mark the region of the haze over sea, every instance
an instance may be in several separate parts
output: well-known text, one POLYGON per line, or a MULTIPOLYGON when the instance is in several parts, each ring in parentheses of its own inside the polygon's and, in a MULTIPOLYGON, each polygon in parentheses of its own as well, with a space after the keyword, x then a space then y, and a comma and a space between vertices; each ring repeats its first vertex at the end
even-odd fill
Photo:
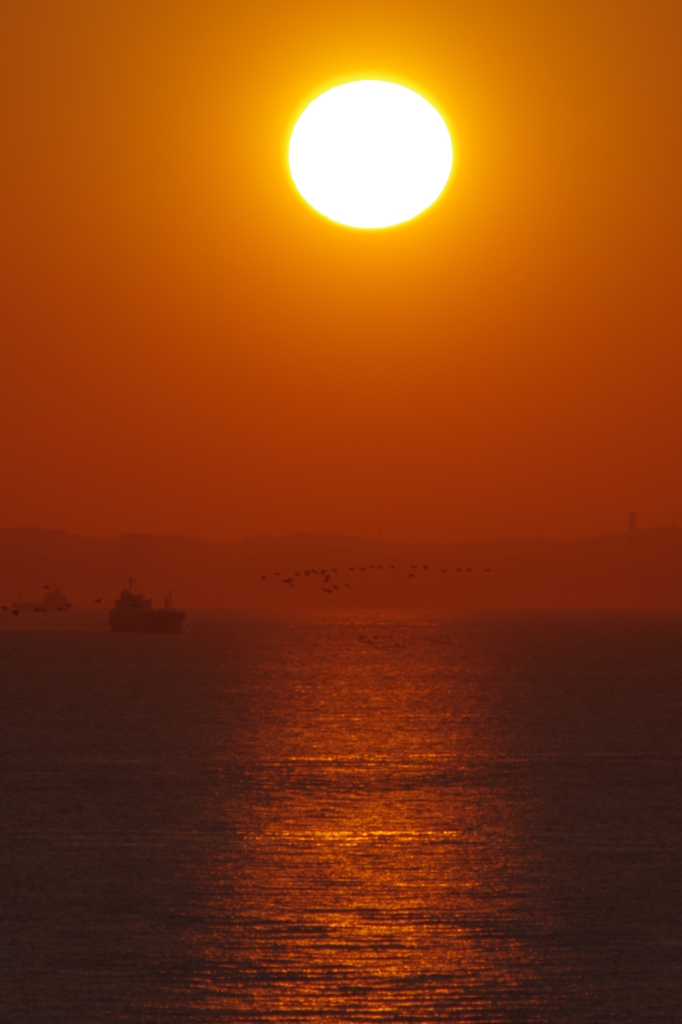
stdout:
POLYGON ((326 617, 191 611, 183 635, 125 635, 94 629, 0 630, 1 843, 0 1020, 14 1023, 109 1022, 330 1021, 667 1022, 679 1019, 682 996, 682 616, 678 613, 481 613, 451 618, 349 612, 326 617))

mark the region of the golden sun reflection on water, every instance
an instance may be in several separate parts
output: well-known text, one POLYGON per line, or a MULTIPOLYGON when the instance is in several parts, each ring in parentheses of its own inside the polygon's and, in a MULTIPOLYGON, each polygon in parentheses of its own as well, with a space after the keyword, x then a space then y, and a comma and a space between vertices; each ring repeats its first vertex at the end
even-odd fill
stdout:
MULTIPOLYGON (((467 714, 453 714, 451 684, 444 694, 438 671, 401 647, 372 649, 357 644, 320 651, 309 661, 287 651, 290 679, 261 727, 269 756, 248 765, 238 803, 230 799, 222 807, 223 824, 234 830, 234 844, 205 865, 204 887, 214 893, 210 914, 218 927, 205 953, 223 982, 211 984, 211 1005, 222 1012, 246 1019, 440 1020, 466 1011, 466 1020, 497 1020, 496 1001, 501 992, 507 1007, 521 976, 531 983, 535 966, 519 938, 518 917, 532 933, 544 928, 536 907, 524 902, 517 876, 526 859, 516 810, 508 798, 494 749, 486 750, 485 734, 470 735, 481 722, 481 708, 469 707, 467 714), (229 919, 229 933, 219 926, 229 919)), ((459 699, 467 703, 465 672, 459 699)))
POLYGON ((283 621, 251 614, 197 615, 197 628, 175 638, 68 632, 0 633, 3 671, 0 723, 4 772, 0 796, 3 926, 0 948, 0 1020, 49 1024, 164 1020, 165 1024, 220 1024, 224 1022, 498 1022, 502 1024, 598 1024, 605 1021, 676 1021, 682 994, 679 967, 680 761, 682 642, 678 616, 625 615, 487 616, 419 623, 391 619, 283 621))

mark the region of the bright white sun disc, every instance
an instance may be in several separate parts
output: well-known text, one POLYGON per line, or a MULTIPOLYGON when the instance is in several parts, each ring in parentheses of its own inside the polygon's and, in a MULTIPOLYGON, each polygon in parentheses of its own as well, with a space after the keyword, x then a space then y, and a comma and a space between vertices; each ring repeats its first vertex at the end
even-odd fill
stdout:
POLYGON ((289 144, 289 162, 292 178, 303 198, 320 213, 335 221, 357 228, 384 228, 411 219, 431 205, 445 187, 453 165, 453 148, 448 130, 442 117, 430 103, 413 91, 397 84, 367 79, 339 86, 322 94, 305 109, 294 127, 289 144))

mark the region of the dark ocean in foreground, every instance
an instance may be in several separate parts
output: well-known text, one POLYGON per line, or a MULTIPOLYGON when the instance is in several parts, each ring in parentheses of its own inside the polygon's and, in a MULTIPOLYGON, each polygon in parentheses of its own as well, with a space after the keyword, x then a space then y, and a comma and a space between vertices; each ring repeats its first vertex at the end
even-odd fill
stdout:
POLYGON ((489 614, 446 620, 372 616, 304 619, 195 612, 182 635, 131 635, 85 630, 0 630, 0 899, 0 1021, 11 1023, 321 1021, 672 1022, 682 1014, 682 615, 633 613, 489 614))

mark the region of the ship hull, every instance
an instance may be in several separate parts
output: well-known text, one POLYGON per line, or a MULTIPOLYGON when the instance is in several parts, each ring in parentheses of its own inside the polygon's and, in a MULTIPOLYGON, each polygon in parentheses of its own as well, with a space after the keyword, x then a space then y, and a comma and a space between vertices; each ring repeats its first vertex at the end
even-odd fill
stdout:
POLYGON ((180 632, 185 615, 184 611, 168 609, 159 609, 146 611, 140 614, 122 614, 110 613, 109 620, 112 630, 119 632, 137 632, 176 633, 180 632))

